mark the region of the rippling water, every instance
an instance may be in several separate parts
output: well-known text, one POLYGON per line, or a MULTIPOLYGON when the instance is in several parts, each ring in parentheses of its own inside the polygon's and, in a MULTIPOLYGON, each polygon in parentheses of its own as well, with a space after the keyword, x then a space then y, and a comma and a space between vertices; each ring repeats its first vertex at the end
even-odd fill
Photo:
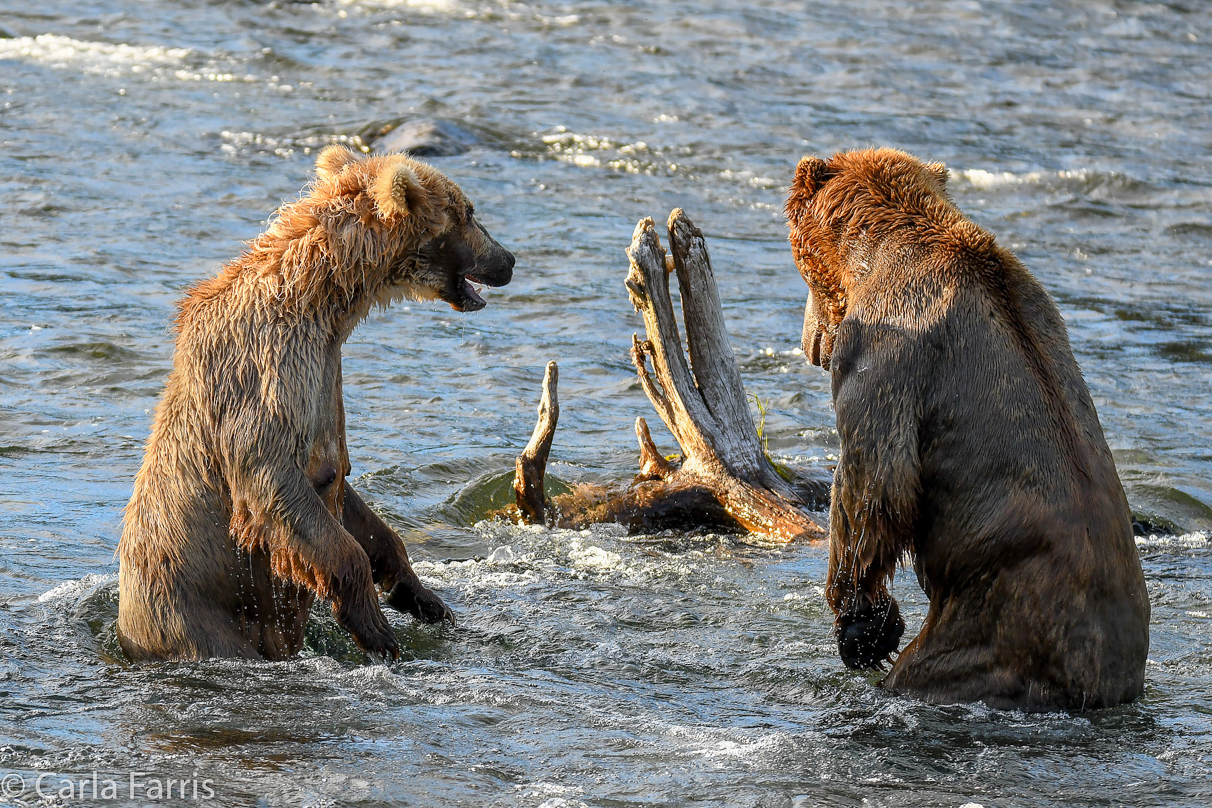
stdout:
MULTIPOLYGON (((574 3, 393 0, 308 3, 184 0, 0 2, 0 774, 119 777, 210 778, 222 805, 813 806, 1209 805, 1212 801, 1212 235, 1212 7, 1202 3, 948 1, 574 3), (1136 705, 1077 716, 994 712, 979 706, 931 707, 887 696, 837 661, 821 592, 827 553, 819 546, 758 553, 719 536, 626 537, 610 527, 576 534, 478 523, 530 430, 544 362, 561 361, 563 413, 552 470, 564 480, 626 479, 636 468, 631 420, 650 411, 626 360, 631 333, 642 326, 623 295, 624 249, 636 219, 682 205, 707 234, 746 386, 768 404, 769 447, 784 463, 824 463, 836 450, 826 376, 795 354, 804 292, 785 241, 781 192, 799 155, 888 144, 949 163, 956 202, 1021 256, 1059 302, 1133 506, 1156 534, 1138 539, 1154 609, 1146 694, 1136 705), (316 148, 416 118, 446 118, 477 134, 480 146, 434 162, 464 185, 489 229, 519 257, 515 281, 473 317, 416 303, 373 315, 346 347, 345 386, 355 482, 405 535, 422 575, 459 613, 459 629, 423 627, 393 615, 405 656, 393 666, 370 665, 319 610, 303 658, 289 663, 123 664, 113 643, 119 522, 170 360, 172 303, 188 284, 217 270, 307 178, 316 148)), ((913 628, 926 606, 910 575, 895 587, 913 628)))

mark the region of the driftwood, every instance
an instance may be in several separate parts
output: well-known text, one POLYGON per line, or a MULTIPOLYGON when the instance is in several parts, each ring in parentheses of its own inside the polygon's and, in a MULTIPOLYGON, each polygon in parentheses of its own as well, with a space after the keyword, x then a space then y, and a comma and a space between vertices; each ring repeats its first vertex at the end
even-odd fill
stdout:
POLYGON ((669 460, 656 449, 644 417, 636 418, 640 473, 629 485, 619 488, 585 485, 549 500, 544 493, 544 475, 559 415, 556 363, 548 363, 536 429, 516 463, 514 518, 524 522, 576 528, 603 522, 623 523, 631 532, 705 528, 742 530, 747 543, 768 546, 825 538, 826 533, 806 512, 811 508, 827 507, 831 475, 825 470, 801 475, 775 466, 767 456, 750 414, 748 402, 724 324, 718 292, 702 232, 678 209, 671 213, 668 225, 671 256, 664 252, 651 217, 638 222, 628 253, 630 268, 625 283, 633 306, 643 314, 647 340, 634 335, 631 356, 641 387, 683 451, 679 459, 669 460), (676 270, 690 361, 683 349, 670 294, 669 275, 676 270))
POLYGON ((517 507, 522 521, 528 524, 544 524, 549 510, 544 488, 545 471, 559 415, 558 392, 558 367, 554 360, 547 365, 544 377, 542 397, 538 409, 538 419, 530 440, 516 460, 514 486, 517 507))

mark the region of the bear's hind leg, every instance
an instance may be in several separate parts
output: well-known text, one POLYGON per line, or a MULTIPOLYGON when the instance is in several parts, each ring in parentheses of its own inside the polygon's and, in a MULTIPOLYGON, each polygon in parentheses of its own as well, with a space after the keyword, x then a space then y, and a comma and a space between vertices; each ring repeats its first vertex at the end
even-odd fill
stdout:
POLYGON ((1037 709, 1062 706, 1050 700, 1057 695, 1046 687, 997 662, 995 650, 987 644, 974 644, 936 635, 928 619, 920 634, 903 649, 889 673, 881 682, 882 687, 896 694, 916 698, 932 704, 954 704, 980 701, 995 709, 1037 709))
POLYGON ((226 658, 256 660, 264 660, 265 658, 248 638, 233 626, 208 630, 205 636, 199 636, 194 639, 199 651, 197 657, 201 659, 220 658, 226 658))
POLYGON ((229 616, 214 610, 201 610, 186 624, 180 620, 164 620, 155 624, 157 628, 153 635, 138 630, 128 631, 120 619, 116 632, 120 647, 130 662, 145 662, 170 660, 189 661, 217 658, 238 658, 257 660, 264 659, 253 643, 238 628, 229 616), (174 629, 169 633, 166 628, 174 629))

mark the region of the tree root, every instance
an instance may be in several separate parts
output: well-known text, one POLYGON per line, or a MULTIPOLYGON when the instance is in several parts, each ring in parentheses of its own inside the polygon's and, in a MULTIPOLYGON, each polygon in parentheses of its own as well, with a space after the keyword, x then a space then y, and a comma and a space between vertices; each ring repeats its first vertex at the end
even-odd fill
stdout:
POLYGON ((665 254, 651 217, 638 222, 627 254, 631 263, 625 282, 632 303, 645 320, 646 340, 633 335, 631 357, 640 383, 652 405, 682 449, 681 460, 670 461, 657 450, 644 417, 637 418, 635 430, 639 446, 639 474, 628 486, 617 488, 582 485, 549 501, 544 492, 545 470, 558 419, 558 372, 555 362, 548 363, 535 431, 516 463, 514 518, 521 522, 575 528, 603 522, 621 523, 632 533, 679 529, 719 529, 741 531, 747 544, 778 547, 793 541, 820 540, 828 534, 806 511, 827 506, 831 476, 826 470, 783 476, 765 454, 751 416, 740 374, 726 331, 717 288, 703 236, 680 208, 669 216, 668 229, 671 254, 665 254), (689 361, 678 329, 669 287, 669 274, 677 273, 689 361))

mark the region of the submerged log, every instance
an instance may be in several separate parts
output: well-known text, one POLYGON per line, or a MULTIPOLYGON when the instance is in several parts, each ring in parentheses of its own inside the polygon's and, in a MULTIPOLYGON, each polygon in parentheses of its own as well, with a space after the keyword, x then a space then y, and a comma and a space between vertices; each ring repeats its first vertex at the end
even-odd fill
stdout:
POLYGON ((545 469, 558 419, 557 370, 554 362, 548 364, 537 426, 527 447, 517 459, 514 487, 517 498, 515 517, 523 522, 578 528, 601 522, 621 523, 632 532, 652 532, 671 528, 740 530, 749 544, 768 546, 825 538, 826 533, 806 512, 828 502, 830 475, 824 469, 813 474, 780 473, 767 456, 752 419, 738 368, 726 331, 718 293, 703 234, 679 208, 671 213, 668 224, 671 255, 664 252, 651 217, 638 222, 627 254, 631 264, 625 283, 633 306, 643 315, 647 340, 634 335, 631 356, 640 383, 652 405, 683 450, 678 460, 667 460, 655 446, 644 418, 636 419, 640 473, 627 487, 582 485, 549 501, 544 492, 545 469), (669 288, 669 275, 677 272, 689 362, 679 332, 669 288))

